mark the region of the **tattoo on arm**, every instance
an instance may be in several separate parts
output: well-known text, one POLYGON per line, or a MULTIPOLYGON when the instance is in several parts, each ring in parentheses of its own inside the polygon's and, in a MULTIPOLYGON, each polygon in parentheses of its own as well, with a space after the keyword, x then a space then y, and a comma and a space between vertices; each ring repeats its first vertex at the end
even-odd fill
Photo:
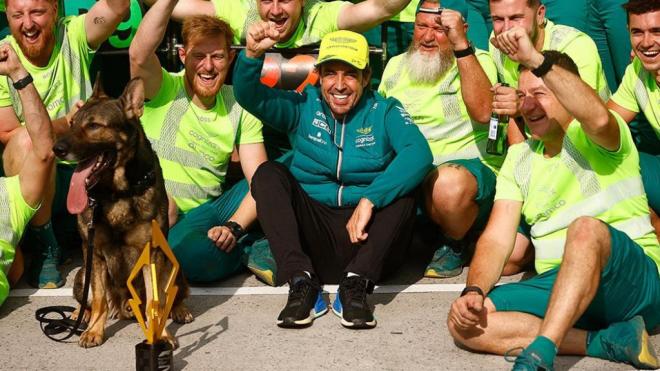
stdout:
POLYGON ((106 21, 104 17, 96 17, 93 19, 93 23, 96 24, 104 24, 106 21))

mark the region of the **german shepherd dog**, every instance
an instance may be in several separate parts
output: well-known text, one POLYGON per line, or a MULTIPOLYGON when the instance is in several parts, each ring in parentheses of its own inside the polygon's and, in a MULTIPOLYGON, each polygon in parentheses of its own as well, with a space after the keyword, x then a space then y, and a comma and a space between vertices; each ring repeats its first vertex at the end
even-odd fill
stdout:
MULTIPOLYGON (((91 300, 83 314, 88 326, 79 338, 79 345, 86 348, 101 345, 104 340, 104 330, 108 316, 126 319, 133 317, 128 301, 130 295, 126 283, 131 271, 147 242, 151 241, 151 221, 155 219, 166 236, 168 231, 167 209, 168 202, 159 161, 143 131, 139 118, 142 114, 144 101, 144 88, 141 79, 132 79, 119 99, 111 99, 104 92, 98 79, 92 96, 73 117, 70 130, 57 141, 53 149, 55 154, 62 159, 79 163, 72 177, 67 204, 69 211, 78 215, 78 224, 83 242, 83 267, 79 270, 74 283, 74 297, 82 304, 84 271, 87 264, 92 264, 91 289, 91 300), (96 201, 94 246, 93 257, 86 256, 86 247, 88 242, 88 224, 92 218, 93 211, 88 202, 90 196, 96 201)), ((186 323, 193 320, 192 315, 182 302, 188 296, 188 287, 180 271, 176 281, 179 289, 170 315, 175 322, 186 323)), ((152 255, 159 273, 158 286, 163 288, 172 267, 159 249, 152 255)), ((141 290, 142 302, 146 303, 143 283, 139 279, 135 284, 136 289, 141 290)), ((166 332, 162 335, 176 347, 175 339, 166 332)))

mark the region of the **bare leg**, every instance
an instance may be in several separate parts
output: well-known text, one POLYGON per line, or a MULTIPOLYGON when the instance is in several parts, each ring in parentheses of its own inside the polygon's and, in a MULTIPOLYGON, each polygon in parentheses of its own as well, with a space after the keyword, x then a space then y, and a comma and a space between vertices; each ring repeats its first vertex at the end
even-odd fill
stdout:
POLYGON ((424 182, 425 205, 429 216, 439 226, 446 236, 456 240, 461 240, 472 226, 478 214, 478 206, 474 200, 476 196, 478 187, 475 177, 466 169, 459 165, 450 163, 441 166, 430 174, 424 182))
POLYGON ((568 229, 564 255, 555 284, 554 284, 547 311, 539 334, 548 338, 556 344, 560 345, 568 331, 584 312, 593 299, 598 289, 601 273, 607 263, 611 252, 609 230, 605 224, 594 218, 588 217, 580 217, 571 223, 568 229))
MULTIPOLYGON (((497 312, 488 298, 485 304, 486 315, 481 325, 466 330, 457 328, 451 321, 447 322, 449 332, 458 343, 472 350, 489 353, 502 355, 514 349, 526 348, 534 339, 541 328, 542 319, 527 313, 515 312, 497 312)), ((586 331, 570 328, 559 350, 560 354, 573 355, 586 355, 586 331)))

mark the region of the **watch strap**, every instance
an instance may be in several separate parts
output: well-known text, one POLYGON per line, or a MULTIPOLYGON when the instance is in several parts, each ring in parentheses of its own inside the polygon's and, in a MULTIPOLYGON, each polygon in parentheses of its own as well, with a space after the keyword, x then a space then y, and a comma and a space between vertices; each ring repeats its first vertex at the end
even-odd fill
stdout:
POLYGON ((475 54, 475 49, 471 43, 470 42, 468 46, 466 49, 458 50, 454 50, 454 54, 455 58, 460 58, 475 54))
POLYGON ((544 59, 542 63, 536 68, 531 71, 534 75, 540 78, 541 78, 546 74, 547 74, 554 64, 555 62, 555 57, 554 59, 551 55, 544 53, 542 53, 544 57, 544 59))
POLYGON ((477 286, 466 286, 463 290, 460 295, 461 297, 464 296, 470 292, 475 292, 485 298, 485 295, 481 288, 480 288, 477 286))
POLYGON ((34 81, 32 77, 28 72, 27 76, 17 81, 13 82, 13 86, 16 90, 20 90, 24 88, 34 81))

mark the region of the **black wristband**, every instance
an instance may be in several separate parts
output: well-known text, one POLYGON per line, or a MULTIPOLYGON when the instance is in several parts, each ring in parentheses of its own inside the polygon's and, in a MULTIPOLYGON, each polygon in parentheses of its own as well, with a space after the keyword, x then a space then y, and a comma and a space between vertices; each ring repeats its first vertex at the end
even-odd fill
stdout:
POLYGON ((460 295, 461 297, 466 295, 467 293, 471 292, 475 292, 485 298, 485 295, 483 291, 477 286, 466 286, 463 290, 460 295))
POLYGON ((542 53, 544 57, 544 59, 542 63, 536 68, 530 71, 534 74, 534 75, 540 78, 541 78, 546 74, 547 74, 555 62, 555 58, 554 58, 550 56, 545 53, 542 53))
POLYGON ((246 234, 246 233, 242 226, 236 222, 230 220, 223 224, 223 226, 227 227, 235 238, 237 240, 238 240, 243 236, 246 234))
POLYGON ((460 58, 475 54, 475 50, 472 44, 470 42, 468 46, 466 49, 460 50, 456 50, 453 52, 455 57, 456 58, 460 58))
POLYGON ((32 77, 28 72, 27 76, 15 82, 13 82, 13 86, 16 90, 20 90, 24 88, 34 81, 32 77))

